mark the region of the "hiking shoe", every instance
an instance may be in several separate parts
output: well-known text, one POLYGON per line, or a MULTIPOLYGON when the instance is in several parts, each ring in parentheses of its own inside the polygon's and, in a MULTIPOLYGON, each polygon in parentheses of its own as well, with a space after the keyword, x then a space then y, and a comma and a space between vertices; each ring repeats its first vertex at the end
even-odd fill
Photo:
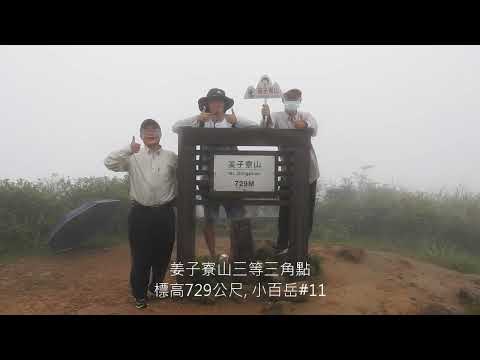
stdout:
POLYGON ((136 299, 135 301, 135 305, 137 309, 143 309, 147 307, 147 304, 145 299, 136 299))

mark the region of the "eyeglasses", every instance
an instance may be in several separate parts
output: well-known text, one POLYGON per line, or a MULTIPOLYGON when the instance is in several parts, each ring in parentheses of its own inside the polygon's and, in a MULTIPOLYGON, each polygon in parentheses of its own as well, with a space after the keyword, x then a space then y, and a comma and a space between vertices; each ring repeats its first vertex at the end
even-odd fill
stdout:
POLYGON ((154 129, 149 128, 145 129, 141 129, 140 133, 142 137, 147 136, 156 136, 160 137, 161 135, 161 130, 157 128, 158 129, 154 129))

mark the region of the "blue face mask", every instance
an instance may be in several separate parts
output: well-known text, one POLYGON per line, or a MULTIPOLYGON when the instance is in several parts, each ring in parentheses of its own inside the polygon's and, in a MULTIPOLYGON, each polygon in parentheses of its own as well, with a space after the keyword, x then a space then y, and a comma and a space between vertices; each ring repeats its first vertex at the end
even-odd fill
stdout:
POLYGON ((297 111, 297 110, 300 105, 300 101, 284 101, 285 111, 289 112, 293 112, 297 111))

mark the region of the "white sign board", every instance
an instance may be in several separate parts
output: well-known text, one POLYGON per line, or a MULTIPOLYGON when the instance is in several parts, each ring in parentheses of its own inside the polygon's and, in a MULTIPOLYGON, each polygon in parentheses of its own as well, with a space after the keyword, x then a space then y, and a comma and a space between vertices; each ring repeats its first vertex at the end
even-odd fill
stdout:
POLYGON ((242 192, 246 191, 253 192, 275 192, 275 155, 226 155, 214 154, 214 172, 213 191, 225 191, 242 192))
POLYGON ((282 92, 279 86, 276 82, 272 83, 271 79, 266 75, 263 75, 256 87, 250 86, 248 87, 244 96, 245 99, 254 99, 265 98, 263 99, 272 98, 282 98, 282 92))

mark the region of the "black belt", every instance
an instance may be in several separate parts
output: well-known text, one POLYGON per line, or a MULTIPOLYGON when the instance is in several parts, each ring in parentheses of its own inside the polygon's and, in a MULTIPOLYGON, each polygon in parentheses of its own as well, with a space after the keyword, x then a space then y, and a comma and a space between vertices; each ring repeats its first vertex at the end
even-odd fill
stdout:
POLYGON ((174 199, 170 201, 170 202, 162 204, 148 205, 150 206, 144 205, 134 200, 131 200, 131 202, 132 206, 139 207, 156 209, 157 208, 170 207, 174 206, 175 200, 176 199, 174 199))

